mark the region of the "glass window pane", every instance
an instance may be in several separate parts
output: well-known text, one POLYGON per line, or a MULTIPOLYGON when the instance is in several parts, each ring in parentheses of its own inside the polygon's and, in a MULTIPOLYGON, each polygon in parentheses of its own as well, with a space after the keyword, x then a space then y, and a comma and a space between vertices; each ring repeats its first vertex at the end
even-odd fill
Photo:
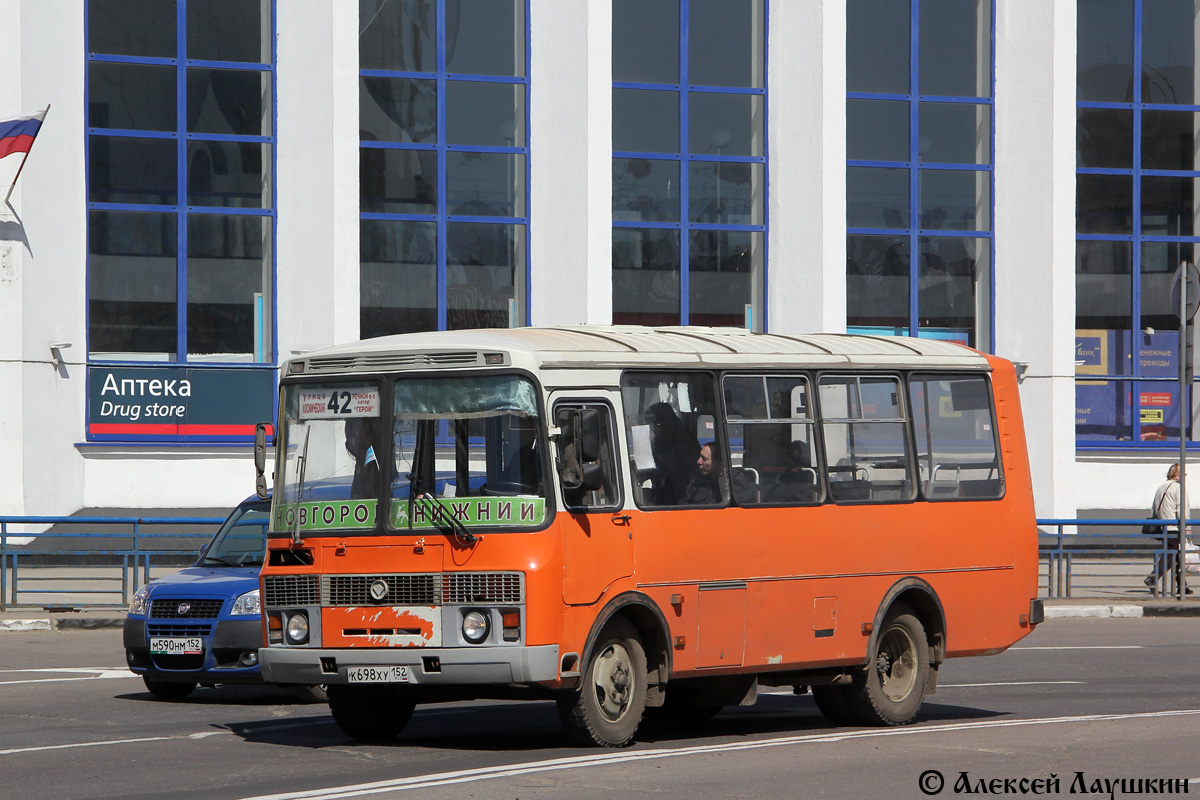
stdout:
POLYGON ((678 0, 614 0, 612 6, 612 81, 679 84, 679 67, 680 13, 678 0))
MULTIPOLYGON (((635 441, 649 443, 632 462, 634 499, 639 506, 712 505, 723 502, 725 493, 710 485, 698 486, 693 478, 699 474, 698 458, 702 445, 713 440, 717 401, 713 379, 708 375, 681 372, 655 373, 626 372, 621 379, 627 435, 631 453, 635 441), (703 488, 705 496, 689 490, 703 488)), ((717 443, 718 450, 723 451, 722 443, 717 443)))
POLYGON ((1080 174, 1077 178, 1077 232, 1082 233, 1101 233, 1128 234, 1132 232, 1132 179, 1127 176, 1119 176, 1080 174))
POLYGON ((909 94, 910 66, 910 0, 846 0, 847 51, 847 92, 860 92, 909 94), (866 58, 853 57, 860 53, 871 54, 866 58))
POLYGON ((680 153, 680 112, 678 92, 623 89, 613 89, 613 151, 680 153))
POLYGON ((920 170, 920 229, 960 230, 975 230, 986 231, 990 229, 990 173, 983 171, 939 170, 920 170))
POLYGON ((998 497, 1003 493, 1003 478, 996 448, 996 437, 987 383, 983 377, 914 376, 909 383, 912 401, 915 438, 923 492, 928 500, 944 500, 998 497))
POLYGON ((521 225, 474 223, 448 223, 447 228, 447 266, 446 270, 447 314, 447 329, 459 329, 499 327, 506 328, 520 320, 510 320, 510 301, 519 299, 523 294, 525 279, 525 227, 521 225))
POLYGON ((370 141, 417 143, 437 143, 437 102, 435 81, 399 78, 361 77, 359 98, 360 112, 360 139, 370 141))
POLYGON ((1076 435, 1078 439, 1097 441, 1131 441, 1133 437, 1130 397, 1131 386, 1130 382, 1098 381, 1076 381, 1076 435))
POLYGON ((91 357, 174 360, 176 348, 177 311, 177 242, 176 219, 174 214, 104 211, 89 211, 89 252, 88 297, 89 350, 91 357))
POLYGON ((267 63, 271 61, 270 37, 263 37, 263 31, 271 28, 271 0, 193 0, 187 3, 187 58, 198 60, 267 63))
POLYGON ((1132 252, 1130 242, 1078 241, 1076 259, 1076 375, 1119 375, 1132 374, 1132 358, 1129 350, 1132 325, 1132 252))
POLYGON ((437 155, 434 151, 384 149, 361 147, 360 152, 360 210, 366 212, 417 214, 437 214, 437 155))
POLYGON ((436 0, 359 0, 359 42, 360 68, 367 69, 426 72, 433 72, 437 69, 436 0))
MULTIPOLYGON (((1195 170, 1196 127, 1200 124, 1200 114, 1192 111, 1167 111, 1146 109, 1142 113, 1142 169, 1181 170, 1195 170)), ((1131 112, 1122 112, 1131 116, 1131 112)))
POLYGON ((747 305, 761 305, 761 280, 763 272, 763 234, 758 232, 701 230, 690 232, 689 265, 689 311, 688 324, 701 325, 745 327, 747 305))
POLYGON ((613 234, 613 324, 680 325, 680 232, 676 230, 614 228, 613 234))
POLYGON ((847 238, 847 325, 856 328, 868 328, 872 332, 890 335, 907 335, 909 320, 909 241, 907 237, 872 236, 852 235, 847 238))
POLYGON ((980 341, 976 334, 987 329, 990 316, 990 239, 963 237, 923 237, 919 239, 918 308, 920 335, 961 342, 977 349, 986 349, 986 341, 980 341))
POLYGON ((195 133, 211 133, 256 136, 270 136, 270 115, 264 115, 264 109, 270 109, 270 73, 259 71, 188 68, 187 73, 187 131, 195 133))
POLYGON ((90 0, 88 4, 88 46, 91 53, 132 56, 173 58, 176 54, 176 5, 174 0, 90 0))
POLYGON ((953 163, 986 165, 990 163, 991 131, 990 106, 960 103, 926 103, 919 104, 919 148, 920 160, 924 163, 953 163))
POLYGON ((763 225, 763 209, 764 165, 755 163, 691 161, 689 168, 690 219, 694 222, 724 224, 763 225))
POLYGON ((689 0, 689 81, 691 85, 728 86, 762 88, 765 62, 764 15, 763 0, 689 0))
POLYGON ((920 0, 919 19, 920 63, 920 93, 926 95, 970 97, 991 97, 991 54, 990 50, 992 9, 990 0, 920 0))
MULTIPOLYGON (((270 309, 271 241, 271 221, 268 217, 191 214, 188 218, 187 319, 189 356, 219 354, 230 360, 250 360, 256 356, 256 337, 267 333, 270 326, 260 317, 255 295, 263 295, 263 313, 270 309)), ((265 349, 269 352, 269 343, 264 342, 265 349)))
POLYGON ((1133 74, 1133 0, 1081 0, 1077 5, 1077 100, 1084 101, 1132 102, 1133 74))
POLYGON ((446 141, 450 144, 503 147, 523 147, 525 142, 524 129, 524 85, 517 84, 454 81, 447 81, 446 86, 446 141))
POLYGON ((519 154, 461 152, 449 152, 446 156, 446 208, 449 215, 501 217, 521 217, 525 215, 525 155, 519 154))
POLYGON ((689 96, 689 153, 733 156, 763 156, 763 97, 758 95, 703 93, 692 92, 689 96))
MULTIPOLYGON (((1084 167, 1118 169, 1131 169, 1133 164, 1133 114, 1132 110, 1080 108, 1077 112, 1077 167, 1084 167)), ((1143 115, 1155 113, 1147 111, 1143 115)), ((1143 152, 1147 149, 1144 143, 1143 152)))
MULTIPOLYGON (((912 465, 908 456, 905 440, 905 427, 904 423, 888 422, 833 423, 828 422, 822 425, 822 434, 828 461, 827 470, 830 497, 836 502, 895 502, 911 499, 915 490, 912 478, 912 465)), ((826 395, 822 386, 822 401, 826 395)))
POLYGON ((364 338, 437 329, 437 225, 433 222, 360 220, 360 336, 364 338))
POLYGON ((97 62, 90 62, 88 69, 88 123, 91 127, 164 131, 173 131, 177 128, 176 113, 177 101, 176 72, 173 67, 97 62))
MULTIPOLYGON (((1175 285, 1174 274, 1182 261, 1193 262, 1194 242, 1142 242, 1142 259, 1140 273, 1141 297, 1141 329, 1151 328, 1168 332, 1177 339, 1178 326, 1177 302, 1172 302, 1171 294, 1175 285)), ((1162 373, 1147 369, 1147 363, 1143 358, 1141 366, 1143 375, 1157 375, 1162 373)), ((1173 375, 1177 377, 1177 372, 1167 372, 1168 376, 1173 375)))
POLYGON ((1187 177, 1153 177, 1147 176, 1142 178, 1142 234, 1150 235, 1192 236, 1195 229, 1195 184, 1200 179, 1187 177))
POLYGON ((176 145, 175 139, 141 139, 93 135, 89 137, 89 202, 137 203, 174 205, 177 201, 177 182, 176 145))
POLYGON ((847 171, 847 227, 886 228, 909 228, 909 169, 850 167, 847 171))
POLYGON ((525 44, 524 0, 446 0, 446 70, 450 73, 520 77, 524 75, 525 44))
POLYGON ((909 103, 894 101, 847 99, 847 160, 888 161, 907 162, 909 158, 909 103))
POLYGON ((664 160, 613 158, 613 220, 621 221, 679 222, 680 217, 680 161, 664 160))
POLYGON ((1142 103, 1191 104, 1196 102, 1194 79, 1197 14, 1195 0, 1157 0, 1143 4, 1142 31, 1142 103))
POLYGON ((249 142, 225 142, 190 140, 187 146, 188 180, 188 203, 196 205, 252 208, 267 208, 271 206, 270 181, 271 145, 249 142))

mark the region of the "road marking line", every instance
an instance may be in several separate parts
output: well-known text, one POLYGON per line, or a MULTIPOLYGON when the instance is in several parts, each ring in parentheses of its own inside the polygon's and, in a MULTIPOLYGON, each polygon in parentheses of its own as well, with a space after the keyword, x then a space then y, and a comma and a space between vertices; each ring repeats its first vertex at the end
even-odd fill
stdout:
POLYGON ((85 673, 99 673, 97 674, 87 674, 81 677, 41 678, 34 678, 0 681, 0 686, 49 682, 70 682, 111 679, 134 678, 139 677, 126 669, 76 669, 44 670, 10 670, 4 672, 21 672, 44 673, 48 672, 85 673))
POLYGON ((1051 724, 1088 723, 1200 715, 1200 709, 1122 714, 1108 714, 1034 719, 974 722, 894 729, 838 732, 783 737, 752 742, 736 742, 671 749, 658 749, 557 759, 508 766, 483 768, 440 773, 321 789, 248 797, 241 800, 331 800, 397 791, 444 786, 508 777, 594 766, 607 766, 631 762, 655 760, 689 755, 722 753, 803 744, 839 743, 849 740, 948 732, 960 733, 964 731, 1051 724))
POLYGON ((67 749, 83 747, 90 747, 134 743, 141 743, 155 741, 164 741, 179 737, 150 737, 78 743, 20 748, 0 750, 0 755, 7 755, 21 753, 67 749))
POLYGON ((1081 681, 1027 681, 1005 682, 983 683, 949 684, 939 683, 937 689, 949 688, 968 688, 1002 686, 1027 686, 1050 685, 1073 685, 1077 684, 1081 685, 1086 682, 1081 681))
POLYGON ((1009 648, 1010 651, 1025 650, 1113 650, 1146 649, 1142 646, 1136 645, 1104 646, 1031 646, 1013 647, 1009 648))

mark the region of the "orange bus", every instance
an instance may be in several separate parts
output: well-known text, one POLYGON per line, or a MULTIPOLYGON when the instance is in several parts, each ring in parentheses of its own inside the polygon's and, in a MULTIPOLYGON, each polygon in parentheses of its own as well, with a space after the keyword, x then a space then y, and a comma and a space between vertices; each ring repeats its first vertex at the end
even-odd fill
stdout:
MULTIPOLYGON (((1012 363, 956 344, 915 338, 757 334, 735 329, 582 326, 441 332, 383 337, 298 356, 282 366, 271 525, 261 583, 265 643, 259 661, 268 682, 327 686, 331 715, 345 734, 373 741, 398 735, 419 703, 475 697, 554 698, 570 738, 584 744, 624 746, 633 739, 644 712, 698 720, 728 705, 751 704, 760 685, 809 690, 826 717, 843 724, 898 725, 912 722, 946 658, 999 653, 1041 623, 1034 509, 1016 375, 1012 363)), ((261 495, 266 452, 258 447, 261 495)))

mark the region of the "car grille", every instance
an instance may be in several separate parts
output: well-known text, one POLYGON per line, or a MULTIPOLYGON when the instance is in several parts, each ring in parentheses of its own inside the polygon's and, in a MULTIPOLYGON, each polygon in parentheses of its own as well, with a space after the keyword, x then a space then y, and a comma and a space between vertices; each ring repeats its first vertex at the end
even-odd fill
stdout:
POLYGON ((265 595, 263 601, 265 606, 274 607, 312 606, 321 603, 317 575, 290 576, 286 575, 274 575, 265 577, 264 584, 265 595))
POLYGON ((430 606, 483 603, 496 604, 519 604, 524 602, 524 574, 519 572, 483 572, 485 573, 328 575, 320 577, 319 588, 317 576, 268 576, 265 580, 264 606, 272 608, 320 605, 326 607, 377 605, 400 606, 430 606), (380 579, 387 584, 387 595, 381 600, 373 600, 370 591, 371 585, 380 579))
POLYGON ((219 616, 224 600, 220 599, 203 599, 170 598, 152 600, 149 613, 150 618, 167 619, 194 618, 211 619, 219 616), (181 611, 186 604, 186 609, 181 611))
POLYGON ((147 635, 151 637, 201 637, 210 635, 213 625, 205 623, 190 623, 186 622, 168 623, 156 623, 152 622, 147 624, 147 635))

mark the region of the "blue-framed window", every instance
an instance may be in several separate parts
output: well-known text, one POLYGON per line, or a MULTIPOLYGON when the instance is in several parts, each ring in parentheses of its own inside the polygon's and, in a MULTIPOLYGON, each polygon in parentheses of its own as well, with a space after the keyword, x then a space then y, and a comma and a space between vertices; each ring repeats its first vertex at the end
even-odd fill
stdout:
POLYGON ((984 350, 992 349, 993 303, 994 8, 991 0, 847 0, 847 327, 850 331, 950 339, 984 350))
POLYGON ((613 119, 613 319, 615 323, 725 325, 765 330, 764 301, 767 219, 767 13, 765 0, 614 0, 612 25, 613 119))
POLYGON ((529 157, 528 136, 528 0, 360 0, 358 5, 360 70, 360 335, 365 338, 402 332, 525 325, 528 318, 528 216, 529 157))
POLYGON ((1178 448, 1180 429, 1178 393, 1178 324, 1171 298, 1172 276, 1182 261, 1193 261, 1198 240, 1196 190, 1200 176, 1195 157, 1200 121, 1200 102, 1195 83, 1195 19, 1200 7, 1195 0, 1078 0, 1076 333, 1077 441, 1080 447, 1141 446, 1178 448))
POLYGON ((274 365, 275 165, 275 97, 274 6, 272 0, 87 0, 87 59, 88 361, 95 362, 274 365))

